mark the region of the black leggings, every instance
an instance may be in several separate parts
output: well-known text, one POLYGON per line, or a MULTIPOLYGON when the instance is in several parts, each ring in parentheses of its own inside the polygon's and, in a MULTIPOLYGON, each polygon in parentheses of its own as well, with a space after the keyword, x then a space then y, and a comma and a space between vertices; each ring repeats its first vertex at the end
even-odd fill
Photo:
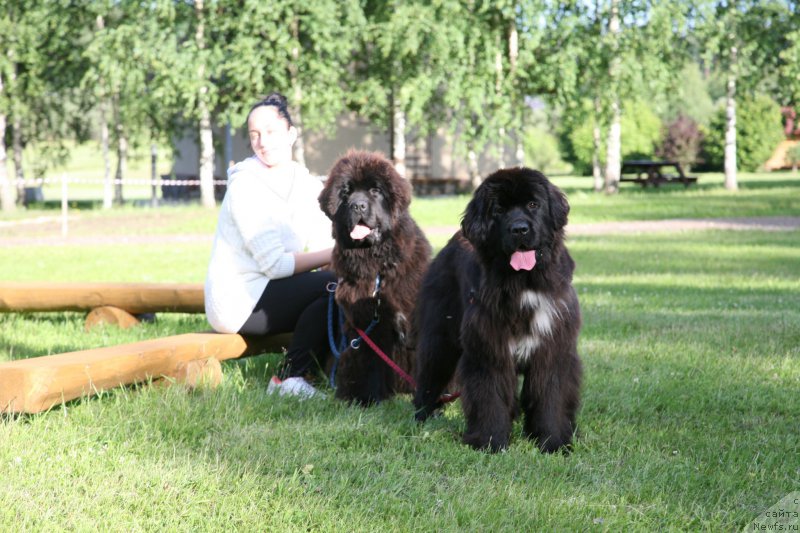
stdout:
POLYGON ((245 335, 260 335, 293 332, 292 340, 288 349, 285 361, 278 375, 282 379, 294 376, 303 376, 313 371, 315 364, 320 368, 324 367, 324 357, 329 351, 327 331, 327 318, 329 294, 326 288, 328 283, 336 281, 335 275, 327 270, 301 273, 285 278, 270 281, 250 316, 238 333, 245 335))

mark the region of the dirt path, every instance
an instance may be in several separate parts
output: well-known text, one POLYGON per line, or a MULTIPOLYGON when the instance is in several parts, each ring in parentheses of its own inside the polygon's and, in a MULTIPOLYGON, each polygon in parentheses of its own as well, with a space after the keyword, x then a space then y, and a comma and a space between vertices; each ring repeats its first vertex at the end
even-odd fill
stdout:
MULTIPOLYGON (((147 227, 139 227, 140 234, 108 235, 114 232, 114 225, 108 226, 104 224, 99 228, 96 221, 91 222, 94 228, 81 227, 79 232, 71 232, 66 238, 60 235, 60 219, 54 217, 48 220, 26 221, 3 221, 0 225, 0 247, 29 246, 113 245, 128 244, 211 243, 213 238, 212 234, 148 234, 147 227)), ((796 231, 800 229, 800 217, 757 217, 753 218, 674 219, 652 221, 624 221, 570 224, 567 228, 567 235, 637 234, 643 233, 714 230, 796 231)), ((424 227, 425 232, 430 236, 452 235, 459 227, 453 226, 424 227)))
MULTIPOLYGON (((749 230, 772 231, 790 231, 800 229, 800 216, 798 217, 770 217, 736 218, 692 219, 675 219, 640 221, 622 221, 587 223, 574 223, 567 226, 566 231, 568 235, 634 234, 641 233, 712 230, 749 230)), ((457 230, 457 226, 425 227, 426 233, 432 235, 450 234, 457 230)))

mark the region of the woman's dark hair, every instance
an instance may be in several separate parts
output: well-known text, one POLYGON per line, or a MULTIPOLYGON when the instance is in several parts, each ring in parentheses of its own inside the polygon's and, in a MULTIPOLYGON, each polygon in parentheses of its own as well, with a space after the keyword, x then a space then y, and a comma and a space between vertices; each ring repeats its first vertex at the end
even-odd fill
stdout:
POLYGON ((257 108, 265 106, 274 106, 281 117, 286 120, 288 127, 292 127, 294 125, 288 110, 288 102, 285 96, 277 92, 273 92, 260 101, 253 105, 248 113, 247 120, 249 121, 250 114, 257 108))

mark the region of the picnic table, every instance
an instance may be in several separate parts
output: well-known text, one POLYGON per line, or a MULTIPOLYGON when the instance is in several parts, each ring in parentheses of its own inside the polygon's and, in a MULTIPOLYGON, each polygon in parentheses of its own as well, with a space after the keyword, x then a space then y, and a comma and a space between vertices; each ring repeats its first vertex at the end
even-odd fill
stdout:
POLYGON ((699 179, 695 176, 686 176, 679 162, 675 161, 633 160, 628 160, 623 162, 622 167, 622 175, 620 179, 621 182, 632 182, 640 184, 643 187, 650 185, 657 187, 664 183, 673 183, 678 182, 687 187, 699 179), (670 169, 674 169, 674 173, 669 172, 665 172, 661 169, 670 169))

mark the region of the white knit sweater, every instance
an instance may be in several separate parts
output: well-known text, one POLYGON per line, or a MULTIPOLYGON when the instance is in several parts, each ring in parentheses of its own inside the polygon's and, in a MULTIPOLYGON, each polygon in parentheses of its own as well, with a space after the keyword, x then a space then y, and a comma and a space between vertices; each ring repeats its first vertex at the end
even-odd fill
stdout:
POLYGON ((279 177, 271 172, 253 155, 229 169, 227 189, 221 208, 205 284, 205 310, 209 323, 216 332, 235 333, 244 325, 270 280, 292 276, 295 265, 293 252, 321 250, 332 246, 331 222, 320 209, 317 198, 322 188, 322 181, 309 175, 307 168, 295 163, 279 177))

